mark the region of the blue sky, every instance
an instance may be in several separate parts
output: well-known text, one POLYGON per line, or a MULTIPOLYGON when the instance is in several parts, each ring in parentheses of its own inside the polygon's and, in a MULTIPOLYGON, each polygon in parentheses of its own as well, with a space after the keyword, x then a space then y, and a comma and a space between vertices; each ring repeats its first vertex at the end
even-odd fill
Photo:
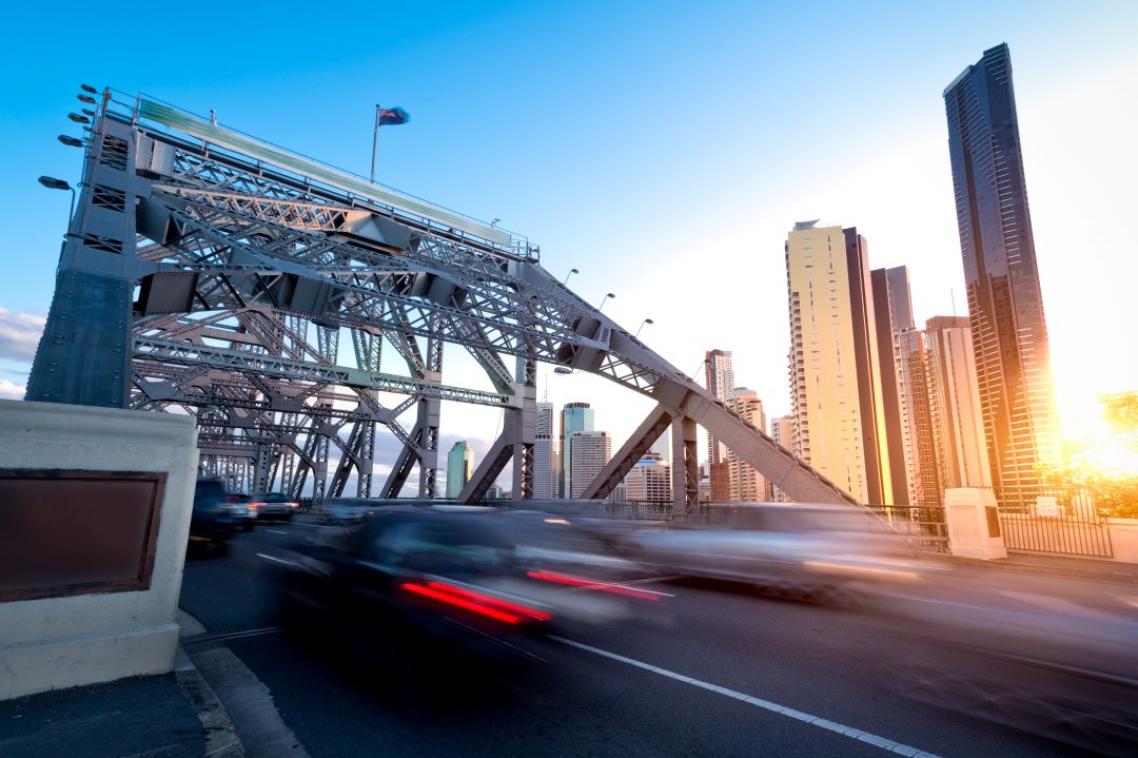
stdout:
MULTIPOLYGON (((0 51, 6 81, 0 128, 6 163, 0 178, 0 219, 6 232, 0 306, 3 319, 46 314, 69 196, 40 189, 34 178, 43 173, 76 180, 80 153, 57 144, 80 82, 148 93, 202 114, 215 107, 222 123, 366 175, 373 104, 400 105, 412 113, 412 124, 382 130, 378 178, 389 185, 524 233, 543 247, 543 263, 554 272, 582 269, 571 285, 590 300, 616 291, 606 310, 633 329, 646 315, 655 319, 646 340, 684 370, 694 369, 706 348, 733 349, 739 383, 757 389, 773 414, 787 410, 784 355, 787 341, 782 243, 794 221, 812 217, 858 227, 869 240, 873 266, 909 264, 918 318, 948 312, 962 281, 946 148, 942 88, 986 48, 1005 40, 1011 47, 1046 303, 1059 355, 1078 362, 1080 318, 1059 283, 1090 286, 1071 265, 1070 244, 1089 244, 1085 228, 1129 207, 1134 191, 1122 174, 1134 167, 1132 100, 1138 84, 1138 3, 686 3, 652 2, 328 4, 273 3, 121 4, 118 15, 85 3, 26 6, 7 18, 0 51), (1086 199, 1104 186, 1119 188, 1106 203, 1086 199)), ((550 381, 550 399, 596 398, 598 423, 627 434, 640 411, 587 376, 550 381)), ((1094 248, 1123 274, 1134 268, 1108 234, 1094 248)), ((0 353, 0 376, 16 382, 27 361, 0 353)), ((1107 295, 1124 319, 1126 291, 1107 295)))

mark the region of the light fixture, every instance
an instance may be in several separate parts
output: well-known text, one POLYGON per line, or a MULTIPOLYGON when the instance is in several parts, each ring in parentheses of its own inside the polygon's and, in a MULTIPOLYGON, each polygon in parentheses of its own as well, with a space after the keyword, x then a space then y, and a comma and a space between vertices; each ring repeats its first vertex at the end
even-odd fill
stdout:
POLYGON ((83 91, 92 94, 97 94, 97 90, 90 85, 86 84, 81 84, 80 86, 83 91))
POLYGON ((609 299, 615 299, 615 294, 610 292, 604 296, 598 308, 598 312, 602 310, 604 306, 609 299))
POLYGON ((82 147, 84 143, 80 140, 69 135, 60 134, 57 139, 64 145, 75 147, 82 147))
POLYGON ((563 285, 565 285, 571 276, 580 273, 577 268, 572 268, 568 273, 563 281, 563 285))
POLYGON ((84 124, 89 124, 90 120, 86 117, 82 115, 74 113, 69 113, 68 118, 74 122, 84 124))
POLYGON ((91 104, 95 104, 96 100, 92 97, 85 94, 77 95, 78 100, 84 103, 91 104))

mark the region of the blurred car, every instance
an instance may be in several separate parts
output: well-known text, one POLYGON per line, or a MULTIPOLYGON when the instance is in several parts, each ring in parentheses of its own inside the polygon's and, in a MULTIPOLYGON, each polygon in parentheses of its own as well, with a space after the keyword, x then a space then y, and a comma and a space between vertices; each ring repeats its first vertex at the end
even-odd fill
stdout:
POLYGON ((197 481, 193 503, 189 539, 193 543, 208 543, 224 548, 232 534, 239 528, 240 523, 227 500, 225 485, 222 480, 204 478, 197 481))
POLYGON ((326 500, 320 507, 325 523, 340 525, 350 525, 359 523, 369 514, 375 512, 379 505, 376 500, 358 497, 337 497, 326 500))
POLYGON ((251 505, 257 512, 257 519, 290 521, 299 508, 299 503, 285 495, 280 493, 261 492, 253 495, 251 505))
POLYGON ((847 600, 866 591, 920 582, 923 568, 914 558, 914 551, 905 537, 895 533, 875 514, 854 507, 787 504, 749 504, 722 509, 718 524, 636 530, 623 538, 624 545, 637 560, 683 576, 744 582, 778 594, 807 599, 847 600))
POLYGON ((257 509, 253 506, 252 498, 248 495, 237 493, 228 493, 225 499, 230 513, 236 521, 239 529, 243 531, 250 531, 254 528, 257 518, 257 509))
POLYGON ((595 560, 588 551, 597 544, 584 535, 574 535, 573 545, 556 536, 571 534, 544 522, 540 514, 519 518, 506 516, 489 507, 443 506, 392 506, 377 510, 357 526, 346 530, 325 530, 308 541, 273 553, 272 566, 284 572, 285 602, 294 610, 304 608, 303 618, 312 618, 312 610, 337 612, 364 619, 394 615, 431 635, 498 637, 629 618, 631 604, 659 602, 665 594, 618 580, 632 575, 636 566, 624 559, 595 560))

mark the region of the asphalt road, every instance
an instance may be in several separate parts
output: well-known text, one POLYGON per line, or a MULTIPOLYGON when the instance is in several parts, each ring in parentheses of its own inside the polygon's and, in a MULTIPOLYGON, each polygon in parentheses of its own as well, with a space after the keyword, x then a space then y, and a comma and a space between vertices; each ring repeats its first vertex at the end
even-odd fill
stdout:
POLYGON ((209 635, 190 643, 191 652, 226 646, 268 689, 283 721, 311 756, 568 755, 769 755, 786 756, 916 754, 920 752, 949 756, 1071 755, 1071 747, 988 721, 907 696, 906 662, 959 673, 991 668, 992 662, 916 633, 893 617, 779 600, 717 587, 662 583, 653 586, 670 594, 664 615, 559 637, 533 640, 488 658, 473 658, 364 629, 324 624, 280 629, 271 561, 272 548, 319 527, 299 521, 293 524, 263 526, 234 540, 228 554, 190 558, 187 564, 180 605, 204 624, 209 635))

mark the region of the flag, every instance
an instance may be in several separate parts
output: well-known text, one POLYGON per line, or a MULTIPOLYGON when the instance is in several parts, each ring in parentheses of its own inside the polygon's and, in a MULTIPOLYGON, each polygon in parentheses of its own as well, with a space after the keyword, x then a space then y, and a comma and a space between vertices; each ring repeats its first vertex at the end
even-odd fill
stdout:
POLYGON ((401 108, 384 108, 377 106, 376 116, 377 126, 388 125, 397 125, 407 123, 410 119, 409 114, 401 108))

